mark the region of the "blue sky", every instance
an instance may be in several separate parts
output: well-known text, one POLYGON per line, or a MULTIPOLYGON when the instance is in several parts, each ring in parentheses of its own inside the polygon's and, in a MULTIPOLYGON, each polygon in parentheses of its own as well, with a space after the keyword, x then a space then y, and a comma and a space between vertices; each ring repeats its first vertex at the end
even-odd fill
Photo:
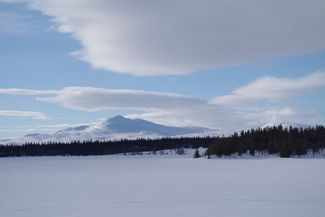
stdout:
POLYGON ((325 118, 325 34, 324 2, 320 1, 312 1, 307 4, 297 2, 294 8, 289 1, 260 4, 253 0, 248 0, 252 7, 239 9, 235 1, 229 6, 226 1, 202 2, 193 0, 186 2, 163 1, 154 5, 145 1, 134 3, 126 1, 73 1, 69 2, 57 0, 47 1, 0 1, 0 138, 12 138, 35 132, 50 132, 72 125, 94 122, 102 118, 120 114, 135 118, 142 118, 159 123, 180 126, 190 125, 203 126, 225 130, 235 130, 261 126, 266 123, 295 122, 311 124, 324 124, 325 118), (270 20, 267 16, 268 7, 278 11, 277 16, 270 20), (228 13, 216 15, 212 9, 225 7, 229 9, 228 13), (265 10, 266 16, 258 12, 265 10))

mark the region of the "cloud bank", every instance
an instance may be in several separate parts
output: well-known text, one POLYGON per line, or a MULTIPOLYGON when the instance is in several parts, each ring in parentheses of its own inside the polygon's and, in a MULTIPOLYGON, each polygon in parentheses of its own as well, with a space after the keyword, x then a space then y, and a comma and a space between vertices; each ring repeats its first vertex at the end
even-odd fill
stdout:
POLYGON ((262 1, 258 0, 246 0, 244 5, 241 0, 167 0, 161 1, 137 0, 26 0, 30 8, 37 10, 51 17, 60 32, 67 33, 80 42, 82 49, 72 52, 74 56, 90 63, 93 67, 121 73, 127 73, 140 76, 169 75, 187 74, 195 71, 242 64, 253 64, 257 62, 270 60, 275 57, 318 52, 325 49, 325 0, 299 0, 295 1, 285 0, 262 1))
POLYGON ((221 106, 208 104, 208 101, 185 95, 170 93, 153 92, 149 91, 121 89, 111 89, 87 87, 68 87, 58 90, 53 90, 11 89, 0 89, 0 94, 8 94, 15 95, 19 94, 26 95, 35 95, 37 100, 62 106, 66 108, 74 109, 91 112, 114 109, 124 110, 129 112, 130 116, 142 118, 164 124, 170 124, 176 126, 187 126, 191 125, 227 129, 232 129, 242 123, 248 122, 248 118, 233 109, 225 108, 221 106))
POLYGON ((269 76, 261 78, 245 86, 239 88, 233 91, 232 94, 218 97, 210 101, 215 104, 228 104, 245 103, 258 100, 264 100, 281 99, 314 89, 322 87, 325 87, 325 72, 316 72, 306 76, 295 78, 280 78, 269 76))
MULTIPOLYGON (((87 87, 67 87, 55 92, 54 96, 42 97, 38 97, 37 100, 59 104, 67 108, 89 111, 96 111, 106 109, 139 109, 144 110, 167 109, 172 109, 180 107, 189 106, 189 107, 205 103, 205 102, 199 99, 184 95, 172 93, 164 93, 138 90, 120 89, 111 89, 87 87)), ((48 93, 46 90, 44 94, 48 93)))
POLYGON ((140 111, 140 114, 133 114, 132 117, 137 117, 165 124, 181 126, 196 125, 210 127, 223 126, 224 129, 231 129, 240 122, 244 122, 245 118, 232 109, 223 108, 222 106, 210 105, 207 101, 193 97, 174 93, 164 93, 138 90, 118 89, 111 89, 84 87, 68 87, 59 90, 52 96, 39 96, 37 99, 45 102, 58 104, 64 107, 69 108, 87 111, 94 111, 114 109, 127 110, 140 111))
MULTIPOLYGON (((325 72, 317 72, 302 77, 292 78, 263 77, 247 85, 234 90, 231 95, 220 96, 211 100, 205 100, 191 96, 174 93, 158 92, 127 89, 112 89, 88 87, 67 87, 57 90, 40 90, 11 88, 7 89, 0 89, 0 94, 21 95, 30 95, 35 96, 37 100, 48 103, 56 104, 66 108, 92 112, 104 110, 116 110, 125 111, 129 117, 138 118, 142 118, 159 123, 177 126, 187 126, 191 125, 208 127, 226 130, 234 130, 260 126, 270 122, 274 123, 285 121, 304 122, 309 118, 313 118, 316 113, 293 108, 285 103, 275 104, 268 102, 266 106, 257 102, 261 100, 286 99, 294 95, 300 94, 313 89, 325 87, 325 72), (256 102, 252 107, 252 101, 256 102)), ((43 117, 36 114, 28 114, 40 119, 43 117)))

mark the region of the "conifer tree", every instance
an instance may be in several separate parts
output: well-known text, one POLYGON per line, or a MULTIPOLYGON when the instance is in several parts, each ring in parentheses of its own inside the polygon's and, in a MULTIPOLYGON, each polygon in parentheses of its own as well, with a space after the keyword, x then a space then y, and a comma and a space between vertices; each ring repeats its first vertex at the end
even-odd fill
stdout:
POLYGON ((195 158, 200 158, 201 156, 198 149, 196 149, 193 156, 195 158))

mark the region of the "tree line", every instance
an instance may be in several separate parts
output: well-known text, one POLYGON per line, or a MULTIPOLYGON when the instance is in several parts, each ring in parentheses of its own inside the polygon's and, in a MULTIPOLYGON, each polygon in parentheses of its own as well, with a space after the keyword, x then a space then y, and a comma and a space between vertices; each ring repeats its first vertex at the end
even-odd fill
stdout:
POLYGON ((311 128, 299 129, 290 127, 285 129, 280 125, 274 127, 253 129, 234 134, 228 137, 217 138, 207 149, 207 157, 214 155, 218 157, 234 155, 235 154, 239 155, 246 154, 252 155, 277 154, 281 157, 286 157, 306 155, 309 151, 310 154, 318 154, 325 155, 325 128, 322 126, 318 126, 311 128))
POLYGON ((74 141, 65 143, 61 142, 31 143, 26 143, 22 145, 0 145, 0 157, 21 156, 71 156, 94 155, 108 155, 122 153, 132 153, 151 152, 155 153, 162 150, 180 150, 184 148, 192 148, 196 149, 200 147, 207 148, 206 154, 208 158, 212 156, 220 157, 224 156, 248 154, 254 156, 254 155, 277 154, 281 157, 300 156, 308 153, 325 155, 325 130, 324 126, 318 126, 311 128, 302 129, 294 128, 284 128, 280 125, 272 128, 263 128, 253 129, 234 134, 230 136, 212 137, 200 137, 168 138, 146 139, 127 140, 127 139, 116 141, 74 141))
POLYGON ((65 143, 57 142, 35 143, 28 143, 21 145, 4 145, 0 146, 0 157, 19 156, 75 156, 98 155, 107 155, 123 153, 131 153, 135 154, 149 151, 154 153, 161 150, 176 150, 176 153, 182 153, 182 149, 187 148, 191 148, 208 147, 217 138, 213 137, 197 137, 193 138, 169 138, 147 139, 125 140, 127 139, 116 141, 74 141, 65 143))

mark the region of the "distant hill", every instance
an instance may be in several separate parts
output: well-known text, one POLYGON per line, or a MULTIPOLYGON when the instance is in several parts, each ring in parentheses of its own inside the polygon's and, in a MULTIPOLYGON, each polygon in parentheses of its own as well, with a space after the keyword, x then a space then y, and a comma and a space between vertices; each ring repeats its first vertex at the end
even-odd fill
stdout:
POLYGON ((292 128, 296 128, 301 129, 299 128, 305 129, 311 127, 315 127, 310 125, 300 123, 286 122, 280 122, 278 123, 270 123, 266 124, 261 127, 262 129, 266 128, 270 128, 276 126, 282 125, 283 128, 290 128, 290 125, 292 128))
POLYGON ((215 136, 220 134, 219 130, 197 127, 175 127, 167 126, 140 119, 131 119, 120 116, 115 116, 115 117, 107 119, 101 122, 94 124, 71 127, 58 131, 52 134, 39 134, 37 133, 25 135, 24 137, 15 139, 9 139, 0 141, 1 144, 20 144, 28 142, 43 142, 52 141, 61 142, 94 140, 112 140, 125 139, 148 138, 173 137, 179 137, 184 136, 188 137, 201 136, 215 136))

